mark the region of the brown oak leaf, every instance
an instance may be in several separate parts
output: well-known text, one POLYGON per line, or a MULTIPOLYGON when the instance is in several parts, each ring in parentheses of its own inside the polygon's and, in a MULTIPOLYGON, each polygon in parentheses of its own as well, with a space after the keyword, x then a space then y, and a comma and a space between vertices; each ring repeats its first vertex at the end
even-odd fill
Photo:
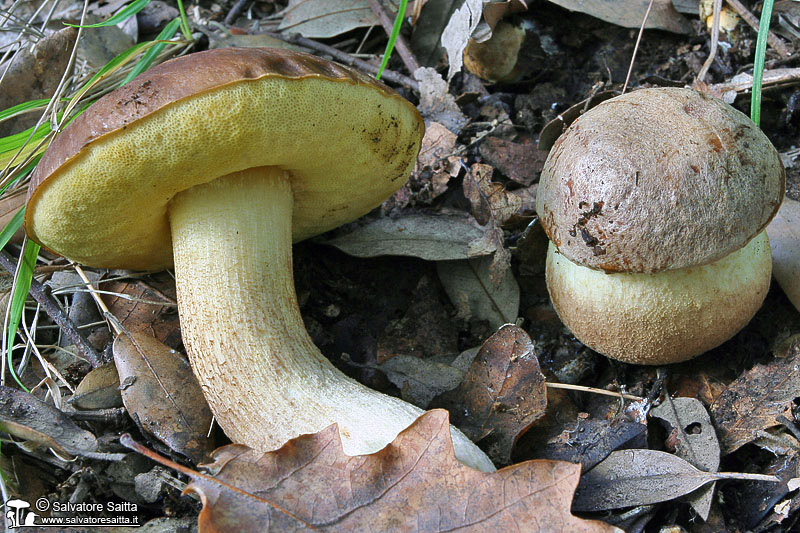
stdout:
POLYGON ((128 446, 189 476, 192 480, 186 491, 199 494, 204 506, 199 518, 199 532, 260 531, 421 531, 430 532, 458 530, 474 532, 519 531, 590 533, 620 531, 614 527, 598 521, 584 520, 571 515, 570 504, 580 473, 580 466, 564 462, 540 460, 523 462, 493 473, 482 473, 461 464, 454 457, 447 412, 439 410, 424 414, 384 449, 372 455, 350 457, 343 454, 337 427, 333 425, 315 435, 304 435, 290 441, 278 450, 261 454, 241 445, 228 445, 214 452, 214 462, 206 467, 210 474, 200 473, 162 458, 125 436, 121 440, 128 446))
POLYGON ((794 399, 800 395, 800 344, 794 342, 788 349, 786 354, 765 365, 757 365, 750 370, 745 372, 722 392, 710 409, 724 454, 732 453, 742 446, 758 438, 762 430, 779 425, 778 417, 782 415, 790 417, 794 399))
POLYGON ((446 408, 453 414, 453 422, 472 440, 477 441, 485 438, 489 456, 497 463, 509 464, 513 447, 517 440, 534 422, 545 414, 547 403, 546 384, 531 339, 523 329, 513 325, 505 325, 485 341, 458 388, 444 393, 434 400, 434 405, 446 408))

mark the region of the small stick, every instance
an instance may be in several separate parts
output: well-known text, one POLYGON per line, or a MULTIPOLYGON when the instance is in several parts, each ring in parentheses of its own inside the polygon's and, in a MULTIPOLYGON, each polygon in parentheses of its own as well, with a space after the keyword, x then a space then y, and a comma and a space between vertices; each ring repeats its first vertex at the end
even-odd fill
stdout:
MULTIPOLYGON (((33 277, 31 283, 29 293, 42 307, 47 314, 62 330, 68 339, 75 345, 79 352, 90 364, 94 369, 104 364, 102 358, 97 352, 84 338, 70 319, 64 313, 47 288, 33 277)), ((0 254, 0 264, 4 269, 13 274, 16 270, 16 262, 3 250, 0 254)))
MULTIPOLYGON (((74 263, 73 264, 74 268, 83 281, 86 287, 89 291, 96 304, 104 317, 108 317, 111 314, 109 309, 100 297, 96 288, 92 284, 80 266, 74 263)), ((110 328, 114 330, 115 335, 119 335, 122 331, 118 324, 110 320, 108 321, 110 328)))
POLYGON ((720 19, 722 0, 714 0, 713 9, 712 29, 710 49, 708 57, 702 66, 697 76, 697 81, 702 83, 716 56, 718 46, 720 19))
MULTIPOLYGON (((63 271, 68 269, 71 267, 68 265, 43 265, 35 267, 34 271, 34 275, 39 275, 46 274, 63 271)), ((12 275, 14 274, 6 271, 0 271, 0 277, 3 277, 12 275)))
POLYGON ((224 19, 224 23, 229 26, 232 25, 239 16, 246 6, 250 0, 237 0, 229 12, 224 19))
MULTIPOLYGON (((757 32, 759 31, 759 22, 756 16, 751 13, 739 0, 726 0, 727 2, 740 17, 757 32)), ((791 55, 785 43, 771 31, 768 31, 767 43, 782 57, 785 58, 791 55)))
POLYGON ((639 46, 645 27, 648 18, 655 0, 650 0, 642 21, 637 37, 628 70, 624 84, 621 93, 624 94, 627 88, 631 76, 639 46))
MULTIPOLYGON (((395 44, 395 48, 400 56, 408 71, 412 74, 420 67, 419 63, 413 53, 408 46, 403 36, 398 34, 395 44)), ((371 8, 374 13, 378 18, 388 37, 392 34, 394 22, 391 20, 377 0, 368 0, 371 8)))
POLYGON ((567 384, 546 382, 547 387, 587 392, 620 398, 633 401, 642 401, 643 398, 633 395, 618 392, 608 391, 608 390, 591 387, 567 384))
MULTIPOLYGON (((360 70, 374 74, 378 73, 378 67, 367 62, 353 57, 350 55, 337 49, 301 36, 297 34, 284 35, 279 33, 267 32, 262 33, 289 43, 294 44, 327 54, 333 57, 338 61, 349 66, 352 66, 360 70)), ((384 70, 382 74, 382 80, 387 80, 393 83, 404 86, 412 90, 419 92, 419 85, 417 81, 405 76, 390 70, 384 70)))

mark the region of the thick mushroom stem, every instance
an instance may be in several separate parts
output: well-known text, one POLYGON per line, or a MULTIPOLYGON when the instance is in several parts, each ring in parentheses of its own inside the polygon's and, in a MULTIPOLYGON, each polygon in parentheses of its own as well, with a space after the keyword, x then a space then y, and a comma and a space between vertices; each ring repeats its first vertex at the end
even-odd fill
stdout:
MULTIPOLYGON (((338 423, 346 455, 370 454, 383 448, 422 413, 419 408, 372 390, 343 375, 320 353, 305 329, 297 303, 292 272, 292 228, 293 194, 287 172, 274 167, 259 167, 228 175, 177 194, 170 204, 169 211, 183 340, 193 367, 218 423, 232 440, 262 451, 277 449, 288 440, 302 434, 318 432, 334 422, 338 423)), ((451 428, 456 457, 465 464, 485 472, 495 469, 491 462, 479 448, 455 428, 451 428)))

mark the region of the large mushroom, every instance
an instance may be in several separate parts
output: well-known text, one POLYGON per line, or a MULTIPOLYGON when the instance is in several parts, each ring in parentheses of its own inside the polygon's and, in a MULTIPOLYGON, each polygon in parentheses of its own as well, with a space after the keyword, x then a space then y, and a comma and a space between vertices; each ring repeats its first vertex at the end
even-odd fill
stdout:
MULTIPOLYGON (((70 124, 52 143, 32 176, 25 223, 29 237, 50 250, 90 266, 157 270, 174 265, 183 338, 191 363, 218 423, 232 440, 259 450, 272 450, 300 434, 316 432, 334 422, 338 423, 345 453, 353 455, 372 453, 387 445, 423 411, 400 400, 376 392, 343 375, 318 350, 304 328, 293 285, 291 244, 359 217, 376 206, 404 183, 419 150, 424 126, 414 106, 378 82, 355 71, 309 55, 275 49, 222 49, 188 55, 159 65, 97 102, 70 124)), ((457 459, 486 472, 494 468, 488 458, 457 429, 451 428, 457 459)))
POLYGON ((628 363, 659 364, 683 361, 725 342, 749 322, 765 298, 771 280, 771 252, 764 228, 776 213, 784 195, 785 175, 778 153, 763 133, 743 114, 713 97, 687 89, 662 88, 640 90, 603 102, 575 121, 555 143, 544 167, 537 195, 537 212, 550 241, 546 272, 548 288, 557 313, 577 338, 600 353, 628 363))

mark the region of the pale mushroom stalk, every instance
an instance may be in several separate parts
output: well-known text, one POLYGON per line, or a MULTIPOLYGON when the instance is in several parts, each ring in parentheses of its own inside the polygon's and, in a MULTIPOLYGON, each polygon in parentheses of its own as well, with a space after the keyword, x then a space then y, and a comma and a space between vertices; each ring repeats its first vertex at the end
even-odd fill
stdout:
MULTIPOLYGON (((195 372, 220 426, 232 440, 260 450, 273 450, 299 434, 319 432, 333 421, 337 422, 347 455, 372 454, 388 444, 423 412, 419 408, 395 398, 374 391, 345 376, 322 355, 307 333, 297 303, 292 274, 292 212, 294 200, 288 173, 276 167, 261 167, 231 174, 181 192, 172 201, 169 208, 183 339, 195 372)), ((480 470, 494 469, 487 457, 456 428, 451 429, 456 456, 464 463, 480 470)))

